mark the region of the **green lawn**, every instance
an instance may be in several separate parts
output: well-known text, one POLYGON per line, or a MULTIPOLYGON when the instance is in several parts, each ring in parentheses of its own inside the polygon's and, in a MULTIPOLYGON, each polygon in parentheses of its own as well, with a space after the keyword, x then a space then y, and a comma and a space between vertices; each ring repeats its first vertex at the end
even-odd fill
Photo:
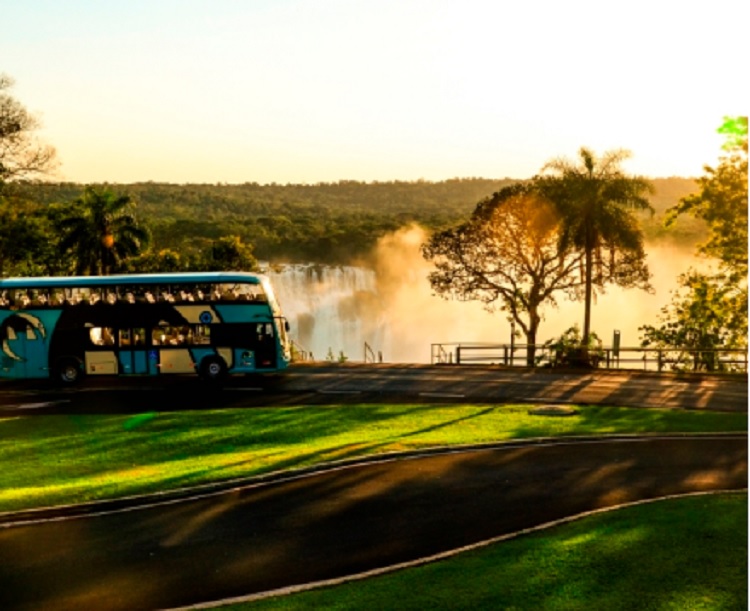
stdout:
POLYGON ((576 416, 560 417, 532 416, 527 405, 367 405, 280 407, 173 412, 156 412, 133 415, 27 415, 0 419, 0 512, 131 495, 260 474, 380 453, 414 450, 432 446, 482 443, 543 436, 634 433, 747 431, 747 414, 584 406, 576 416))
POLYGON ((443 611, 457 609, 486 610, 634 610, 683 611, 712 610, 741 611, 747 609, 748 533, 747 493, 667 500, 616 510, 456 556, 451 559, 335 587, 222 608, 228 610, 338 610, 383 609, 443 611))

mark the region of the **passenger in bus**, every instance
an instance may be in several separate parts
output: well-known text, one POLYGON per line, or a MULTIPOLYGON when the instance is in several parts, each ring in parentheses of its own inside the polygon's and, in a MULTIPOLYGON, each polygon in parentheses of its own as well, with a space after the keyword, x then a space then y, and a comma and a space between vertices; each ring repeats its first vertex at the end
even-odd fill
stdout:
POLYGON ((35 294, 31 293, 30 292, 31 298, 30 302, 32 306, 44 306, 46 303, 46 297, 44 293, 39 292, 35 294))
POLYGON ((108 328, 104 327, 106 328, 102 328, 102 332, 101 336, 103 345, 109 346, 113 346, 115 343, 115 339, 112 328, 108 328))

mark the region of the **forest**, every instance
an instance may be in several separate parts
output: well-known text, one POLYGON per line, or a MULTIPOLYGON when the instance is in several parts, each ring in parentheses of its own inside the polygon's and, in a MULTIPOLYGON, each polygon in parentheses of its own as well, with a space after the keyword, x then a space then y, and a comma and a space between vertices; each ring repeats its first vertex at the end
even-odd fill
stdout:
MULTIPOLYGON (((420 181, 366 182, 348 181, 313 184, 171 184, 150 182, 127 184, 100 184, 88 185, 66 182, 19 181, 5 184, 4 198, 17 211, 23 211, 23 226, 36 219, 34 232, 43 234, 52 227, 55 215, 81 197, 87 188, 129 198, 130 212, 149 235, 148 253, 168 252, 184 261, 196 261, 218 240, 233 237, 250 249, 255 259, 272 263, 305 262, 332 264, 365 263, 379 238, 401 227, 415 223, 433 231, 440 231, 464 221, 479 202, 501 189, 519 181, 512 179, 456 178, 438 182, 420 181)), ((697 185, 693 179, 672 177, 654 179, 655 192, 649 197, 656 213, 639 215, 646 242, 671 242, 692 247, 706 236, 704 222, 686 215, 667 228, 664 223, 666 210, 694 191, 697 185)), ((7 274, 10 254, 5 252, 7 274)))

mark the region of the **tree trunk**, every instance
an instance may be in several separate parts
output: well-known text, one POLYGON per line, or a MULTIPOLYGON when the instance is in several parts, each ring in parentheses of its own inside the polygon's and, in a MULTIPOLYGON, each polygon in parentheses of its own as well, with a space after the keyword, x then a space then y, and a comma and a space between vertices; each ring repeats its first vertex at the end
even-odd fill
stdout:
POLYGON ((526 333, 527 349, 527 367, 535 367, 535 355, 537 335, 538 328, 541 322, 541 318, 538 313, 537 308, 532 306, 529 310, 529 322, 528 329, 526 333))
POLYGON ((593 248, 587 248, 585 254, 585 299, 584 320, 582 340, 585 355, 588 351, 588 342, 590 334, 591 318, 592 286, 593 270, 593 248))

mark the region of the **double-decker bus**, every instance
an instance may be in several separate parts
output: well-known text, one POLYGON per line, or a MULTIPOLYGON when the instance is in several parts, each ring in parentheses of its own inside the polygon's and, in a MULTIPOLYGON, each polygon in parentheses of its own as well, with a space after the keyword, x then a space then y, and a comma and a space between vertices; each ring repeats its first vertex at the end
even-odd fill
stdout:
POLYGON ((197 373, 207 380, 220 380, 228 374, 278 371, 287 367, 291 355, 288 328, 268 278, 263 275, 237 272, 144 274, 78 277, 0 278, 0 378, 53 378, 64 384, 73 384, 85 376, 110 375, 158 375, 197 373))

